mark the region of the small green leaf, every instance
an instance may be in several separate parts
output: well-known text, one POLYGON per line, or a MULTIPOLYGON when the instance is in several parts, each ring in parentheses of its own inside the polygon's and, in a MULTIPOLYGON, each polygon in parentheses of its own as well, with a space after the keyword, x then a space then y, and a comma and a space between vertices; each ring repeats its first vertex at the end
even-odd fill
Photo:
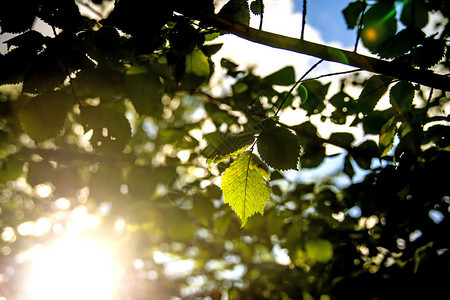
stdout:
POLYGON ((270 199, 271 192, 268 180, 270 179, 266 166, 257 156, 250 151, 246 151, 239 156, 226 170, 222 179, 222 189, 224 196, 224 201, 230 205, 242 222, 242 228, 246 223, 248 218, 256 213, 263 215, 265 206, 270 199))
POLYGON ((396 84, 390 89, 390 102, 393 108, 398 112, 403 112, 407 111, 411 107, 415 93, 414 86, 410 83, 405 81, 401 81, 396 84))
POLYGON ((379 137, 379 145, 380 157, 386 156, 392 148, 394 144, 395 134, 396 136, 397 130, 397 124, 398 122, 396 116, 393 116, 389 121, 385 123, 381 129, 381 131, 379 137))
POLYGON ((262 14, 264 10, 264 7, 263 0, 255 0, 251 2, 251 6, 250 7, 253 14, 258 15, 262 14))
POLYGON ((41 142, 57 136, 61 131, 64 125, 66 118, 68 112, 75 102, 72 95, 66 92, 60 91, 55 91, 32 98, 22 109, 19 113, 19 119, 24 130, 31 138, 37 142, 41 142))
POLYGON ((386 92, 388 88, 388 84, 391 82, 391 78, 389 77, 377 75, 373 75, 366 83, 359 97, 357 102, 359 110, 364 114, 368 114, 368 113, 372 112, 375 107, 380 99, 386 92))
POLYGON ((226 18, 232 21, 243 24, 247 26, 249 25, 250 17, 250 11, 249 6, 247 0, 230 0, 225 4, 219 12, 218 15, 224 18, 226 18))
POLYGON ((308 256, 318 262, 322 263, 326 263, 332 259, 333 255, 333 246, 330 241, 323 239, 317 238, 315 239, 310 239, 306 241, 305 248, 308 255, 308 256))
POLYGON ((300 149, 298 138, 294 133, 285 127, 279 126, 272 120, 268 120, 263 123, 264 131, 259 135, 257 144, 259 153, 262 159, 270 166, 275 169, 280 170, 297 169, 298 161, 299 161, 300 149))
POLYGON ((293 67, 291 66, 287 66, 269 75, 263 79, 267 84, 272 85, 276 85, 287 86, 291 85, 295 83, 295 72, 293 67))
POLYGON ((210 73, 210 68, 208 60, 201 50, 197 49, 196 49, 186 56, 186 72, 188 73, 192 73, 201 77, 207 77, 210 73))
POLYGON ((355 28, 358 23, 358 19, 359 19, 363 9, 364 5, 362 1, 357 1, 355 2, 351 2, 342 12, 346 21, 349 30, 355 28))
POLYGON ((322 112, 325 108, 324 101, 327 94, 330 83, 323 85, 319 81, 315 80, 305 81, 302 85, 307 89, 307 98, 301 101, 300 107, 306 110, 308 116, 322 112))

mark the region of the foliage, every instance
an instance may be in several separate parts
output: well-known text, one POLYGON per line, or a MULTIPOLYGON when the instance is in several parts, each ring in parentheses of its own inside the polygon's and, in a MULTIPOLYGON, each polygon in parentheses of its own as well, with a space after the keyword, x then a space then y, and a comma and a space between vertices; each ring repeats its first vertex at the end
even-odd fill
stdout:
MULTIPOLYGON (((148 299, 148 295, 158 293, 158 298, 265 299, 415 299, 420 293, 433 300, 448 297, 446 281, 449 277, 449 220, 450 196, 447 176, 450 157, 448 92, 384 75, 355 72, 329 82, 313 78, 296 80, 293 67, 287 66, 263 78, 225 57, 218 66, 211 59, 222 47, 213 39, 225 33, 201 18, 202 13, 238 26, 248 25, 251 13, 261 19, 267 8, 262 1, 230 0, 218 11, 212 0, 155 2, 138 0, 70 1, 43 0, 39 1, 3 1, 0 5, 0 32, 15 34, 5 42, 9 50, 0 56, 0 249, 0 297, 22 300, 28 263, 18 258, 36 245, 48 243, 69 231, 71 215, 80 207, 101 216, 101 225, 87 230, 90 235, 110 237, 121 250, 122 263, 130 270, 123 278, 122 299, 148 299), (155 253, 170 254, 173 260, 194 260, 194 267, 186 274, 171 275, 166 264, 155 259, 155 253), (214 74, 223 72, 231 86, 220 96, 213 95, 210 80, 214 74), (340 164, 334 174, 307 181, 300 175, 329 166, 337 157, 340 164), (278 116, 287 110, 306 117, 296 125, 283 124, 278 116), (36 225, 47 221, 52 223, 42 232, 24 232, 21 224, 36 225), (54 35, 44 36, 33 24, 37 17, 48 25, 54 35), (333 130, 327 137, 320 132, 324 124, 333 130), (138 259, 145 262, 141 269, 132 264, 138 259), (363 130, 364 139, 356 138, 355 130, 363 130), (118 221, 126 223, 121 231, 114 228, 118 221), (330 150, 330 144, 340 149, 338 156, 330 150), (330 87, 341 84, 336 92, 330 87)), ((449 1, 358 1, 343 8, 343 17, 363 45, 388 65, 410 67, 425 74, 448 73, 449 1), (443 20, 428 34, 431 13, 439 13, 443 20)))

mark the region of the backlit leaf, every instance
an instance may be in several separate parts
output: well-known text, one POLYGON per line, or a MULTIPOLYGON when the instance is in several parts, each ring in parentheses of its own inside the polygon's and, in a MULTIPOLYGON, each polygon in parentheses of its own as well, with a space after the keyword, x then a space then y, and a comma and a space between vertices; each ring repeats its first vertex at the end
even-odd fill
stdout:
POLYGON ((270 178, 265 165, 257 156, 250 151, 246 151, 239 156, 230 166, 225 172, 222 179, 222 189, 224 196, 224 201, 230 205, 242 222, 242 228, 246 223, 248 218, 256 213, 263 215, 265 204, 269 201, 271 193, 268 181, 270 178))
POLYGON ((393 108, 398 112, 402 112, 406 111, 411 107, 415 92, 413 85, 411 83, 404 81, 400 81, 391 88, 389 94, 390 98, 390 102, 393 108))
POLYGON ((198 76, 202 77, 206 77, 208 76, 210 72, 209 63, 207 58, 200 49, 196 49, 186 56, 186 72, 188 73, 192 73, 198 76))
POLYGON ((225 18, 229 19, 235 22, 243 24, 248 26, 249 25, 250 17, 250 11, 249 6, 247 0, 230 0, 225 4, 219 12, 218 15, 225 18))
POLYGON ((365 114, 372 112, 375 107, 382 96, 384 95, 388 88, 388 84, 391 82, 391 78, 389 77, 377 75, 373 75, 366 83, 358 99, 358 107, 361 112, 365 114))
POLYGON ((132 103, 137 112, 141 115, 160 116, 163 110, 161 99, 164 93, 163 87, 158 77, 150 73, 132 74, 133 70, 128 70, 131 72, 125 76, 125 83, 132 103))
POLYGON ((62 91, 57 91, 38 96, 31 99, 28 103, 19 113, 19 117, 21 124, 25 131, 31 138, 37 142, 41 142, 57 136, 61 131, 65 121, 68 112, 74 103, 73 95, 62 91))
POLYGON ((259 153, 261 157, 267 164, 275 169, 280 170, 297 169, 300 152, 299 142, 297 136, 287 128, 281 126, 277 126, 274 121, 268 120, 264 122, 264 131, 259 135, 257 144, 259 153))
POLYGON ((220 132, 214 132, 206 135, 205 138, 207 140, 208 146, 203 150, 203 154, 207 159, 207 164, 211 166, 211 163, 218 163, 223 161, 231 156, 240 154, 248 148, 254 140, 254 134, 251 132, 244 132, 239 134, 233 135, 227 135, 220 132))
POLYGON ((397 121, 396 117, 392 117, 389 121, 385 123, 381 129, 380 135, 379 136, 379 140, 380 156, 382 157, 387 155, 392 148, 394 144, 394 139, 397 132, 397 121))
POLYGON ((351 2, 342 12, 346 21, 348 29, 352 29, 355 28, 358 23, 358 20, 362 12, 364 5, 362 1, 358 1, 354 2, 351 2))

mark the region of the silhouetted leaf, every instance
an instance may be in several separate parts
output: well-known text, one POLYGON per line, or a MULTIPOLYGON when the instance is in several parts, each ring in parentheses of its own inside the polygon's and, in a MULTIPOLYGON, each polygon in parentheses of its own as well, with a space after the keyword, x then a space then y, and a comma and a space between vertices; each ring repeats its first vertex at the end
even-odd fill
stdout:
POLYGON ((377 144, 373 141, 371 140, 367 140, 361 144, 357 147, 355 148, 359 150, 359 151, 355 153, 353 153, 353 157, 357 164, 362 168, 366 170, 370 169, 372 161, 372 159, 376 157, 379 151, 378 148, 377 144))
POLYGON ((268 120, 263 123, 264 128, 263 132, 259 135, 257 144, 258 148, 258 152, 263 160, 270 166, 275 169, 280 170, 297 169, 300 153, 300 148, 297 136, 287 128, 278 125, 275 122, 268 120))
POLYGON ((61 131, 65 121, 68 112, 74 104, 74 100, 73 95, 62 91, 57 91, 38 96, 31 99, 19 113, 19 117, 21 124, 25 131, 31 138, 37 142, 41 142, 57 136, 61 131))
POLYGON ((323 85, 317 80, 309 80, 311 81, 306 81, 302 84, 308 91, 306 99, 302 99, 301 102, 300 107, 306 110, 308 116, 313 114, 317 114, 323 111, 324 107, 325 109, 324 101, 327 94, 330 83, 323 85))
POLYGON ((205 138, 208 144, 208 146, 203 150, 203 154, 207 159, 207 164, 218 163, 234 155, 237 155, 246 150, 254 140, 254 132, 244 132, 239 134, 233 135, 227 135, 220 132, 214 132, 206 135, 205 138))
POLYGON ((218 15, 225 18, 229 19, 235 22, 243 24, 248 26, 249 25, 250 17, 250 13, 249 6, 247 0, 229 0, 222 8, 219 12, 218 15))
POLYGON ((404 3, 400 17, 400 21, 406 26, 410 27, 423 28, 428 22, 428 12, 425 1, 421 0, 411 0, 404 3))
POLYGON ((101 106, 97 107, 86 106, 80 108, 81 112, 80 116, 80 120, 84 127, 86 132, 93 130, 92 136, 90 140, 91 144, 95 150, 101 153, 121 153, 131 135, 131 128, 129 123, 123 113, 120 113, 110 108, 101 106))
POLYGON ((161 99, 164 94, 163 86, 158 76, 144 68, 143 72, 135 72, 134 69, 130 68, 125 77, 125 84, 132 103, 137 112, 141 115, 160 116, 163 110, 163 106, 161 99))
POLYGON ((277 85, 286 86, 291 85, 295 83, 295 74, 294 70, 292 66, 287 66, 269 75, 263 79, 265 83, 269 84, 270 85, 277 85))
POLYGON ((348 5, 342 12, 346 21, 348 29, 352 29, 355 28, 358 23, 358 21, 362 12, 364 5, 362 1, 356 1, 348 4, 348 5))
POLYGON ((398 112, 402 112, 407 111, 411 107, 413 99, 415 94, 415 90, 412 84, 408 82, 404 81, 400 81, 391 87, 389 97, 390 95, 390 102, 393 108, 398 112))
POLYGON ((389 83, 391 82, 391 78, 389 77, 377 75, 373 75, 366 83, 357 101, 357 106, 362 113, 365 114, 372 112, 380 99, 385 93, 387 91, 389 83))
MULTIPOLYGON (((76 78, 72 79, 72 83, 78 96, 82 98, 92 98, 99 97, 103 100, 109 101, 125 97, 127 94, 124 82, 124 77, 120 72, 109 69, 100 69, 89 69, 83 70, 77 73, 76 78)), ((139 93, 140 91, 135 92, 139 93)))

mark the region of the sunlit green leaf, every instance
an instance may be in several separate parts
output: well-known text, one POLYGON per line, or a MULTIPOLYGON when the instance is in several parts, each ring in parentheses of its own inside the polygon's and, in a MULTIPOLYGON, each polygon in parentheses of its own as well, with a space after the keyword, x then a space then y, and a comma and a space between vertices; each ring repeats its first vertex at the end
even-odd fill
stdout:
POLYGON ((196 75, 201 77, 205 77, 209 75, 210 71, 209 63, 207 58, 203 53, 201 50, 197 49, 192 52, 186 56, 186 72, 188 73, 192 73, 196 75))
POLYGON ((269 201, 271 192, 268 181, 270 178, 265 165, 257 156, 250 151, 246 151, 239 156, 230 166, 225 172, 222 179, 222 190, 224 194, 225 203, 228 203, 240 219, 243 227, 246 223, 249 217, 257 213, 263 214, 265 205, 269 201))

